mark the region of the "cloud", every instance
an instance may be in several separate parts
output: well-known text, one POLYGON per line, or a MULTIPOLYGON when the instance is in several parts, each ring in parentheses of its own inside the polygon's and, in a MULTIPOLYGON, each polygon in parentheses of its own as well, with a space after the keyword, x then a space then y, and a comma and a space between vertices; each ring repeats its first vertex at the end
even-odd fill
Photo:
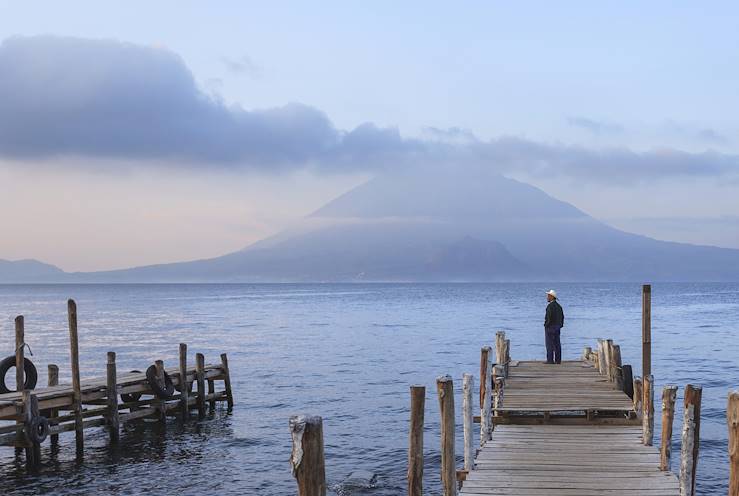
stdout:
POLYGON ((617 134, 623 133, 624 129, 621 125, 607 122, 594 120, 589 118, 576 116, 567 118, 567 123, 571 126, 586 130, 596 135, 617 134))
POLYGON ((710 128, 705 128, 698 131, 696 136, 699 140, 710 144, 721 145, 725 145, 729 143, 729 141, 727 137, 720 134, 714 130, 710 128))
MULTIPOLYGON (((427 128, 421 138, 404 138, 397 129, 366 123, 348 131, 338 130, 321 110, 294 102, 278 108, 247 110, 237 105, 229 105, 201 90, 183 60, 170 50, 113 41, 42 36, 9 38, 0 45, 0 156, 27 164, 64 156, 131 161, 191 167, 275 171, 308 168, 325 171, 369 171, 384 167, 429 166, 436 164, 492 167, 503 173, 519 172, 568 177, 578 181, 629 183, 684 176, 722 177, 739 174, 739 157, 711 152, 696 154, 667 149, 639 152, 623 148, 591 149, 569 145, 540 143, 511 136, 482 141, 466 130, 427 128)), ((109 167, 117 160, 99 160, 99 167, 109 167)))

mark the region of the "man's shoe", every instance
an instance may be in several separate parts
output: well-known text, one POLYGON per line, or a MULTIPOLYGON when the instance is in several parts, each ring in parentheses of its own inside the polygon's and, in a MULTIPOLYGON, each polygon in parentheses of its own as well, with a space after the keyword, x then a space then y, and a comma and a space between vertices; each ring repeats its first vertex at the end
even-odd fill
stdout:
POLYGON ((555 362, 550 361, 546 361, 545 364, 555 364, 555 362))

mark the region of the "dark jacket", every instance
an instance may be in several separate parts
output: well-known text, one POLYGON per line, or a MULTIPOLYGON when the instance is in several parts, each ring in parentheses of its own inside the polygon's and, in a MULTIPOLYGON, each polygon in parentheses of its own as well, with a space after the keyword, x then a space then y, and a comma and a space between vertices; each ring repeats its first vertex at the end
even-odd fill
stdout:
POLYGON ((547 327, 555 327, 560 328, 564 326, 564 315, 562 307, 559 304, 556 299, 548 303, 546 310, 544 326, 547 327))

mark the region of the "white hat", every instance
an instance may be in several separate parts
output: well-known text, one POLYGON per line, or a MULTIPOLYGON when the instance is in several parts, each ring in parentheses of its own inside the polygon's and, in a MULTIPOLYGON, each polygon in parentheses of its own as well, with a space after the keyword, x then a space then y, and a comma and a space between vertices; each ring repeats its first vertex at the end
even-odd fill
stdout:
POLYGON ((557 298, 557 294, 556 291, 550 289, 550 290, 545 294, 550 295, 555 298, 557 298))

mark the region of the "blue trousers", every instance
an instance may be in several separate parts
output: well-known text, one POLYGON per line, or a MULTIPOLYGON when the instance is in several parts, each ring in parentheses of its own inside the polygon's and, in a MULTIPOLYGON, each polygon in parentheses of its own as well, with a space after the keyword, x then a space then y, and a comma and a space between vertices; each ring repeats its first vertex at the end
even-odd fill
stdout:
POLYGON ((545 338, 547 357, 547 362, 561 363, 561 356, 560 327, 545 327, 545 338))

